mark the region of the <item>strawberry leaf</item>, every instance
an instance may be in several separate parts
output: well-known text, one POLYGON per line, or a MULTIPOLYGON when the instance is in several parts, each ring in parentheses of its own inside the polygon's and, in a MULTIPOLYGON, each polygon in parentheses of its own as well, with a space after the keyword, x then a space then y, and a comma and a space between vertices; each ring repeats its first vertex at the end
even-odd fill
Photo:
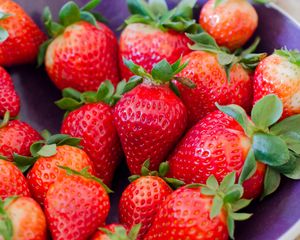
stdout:
POLYGON ((96 8, 101 2, 101 0, 92 0, 90 1, 82 7, 81 8, 82 11, 90 11, 96 8))
POLYGON ((237 221, 241 221, 249 219, 253 214, 245 213, 236 213, 234 212, 230 214, 233 219, 237 221))
POLYGON ((216 8, 225 1, 223 0, 215 0, 214 7, 215 8, 216 8))
POLYGON ((0 128, 2 128, 6 126, 9 122, 10 118, 10 112, 8 111, 6 111, 3 117, 2 121, 0 121, 0 128))
POLYGON ((224 192, 227 192, 229 188, 233 186, 235 182, 235 172, 233 172, 225 176, 220 184, 220 190, 224 192))
POLYGON ((137 239, 139 232, 141 228, 141 224, 137 224, 135 225, 131 228, 131 229, 128 234, 128 236, 130 240, 134 240, 137 239))
POLYGON ((0 43, 4 42, 9 36, 8 31, 1 27, 0 28, 0 43))
POLYGON ((89 12, 85 11, 81 11, 80 14, 80 19, 90 23, 91 24, 95 26, 97 26, 97 20, 93 14, 89 12))
POLYGON ((196 0, 181 0, 175 9, 176 9, 175 16, 178 16, 183 17, 188 19, 192 19, 193 17, 193 9, 195 6, 197 2, 196 0))
POLYGON ((227 219, 227 223, 228 233, 231 239, 234 239, 234 231, 235 227, 234 220, 231 216, 232 215, 228 214, 227 219))
POLYGON ((12 14, 0 11, 0 20, 4 20, 11 16, 14 16, 12 14))
POLYGON ((263 130, 264 130, 278 121, 282 115, 283 111, 283 106, 282 102, 277 96, 273 94, 269 94, 257 102, 254 106, 251 113, 251 118, 257 127, 263 130))
POLYGON ((261 200, 265 197, 271 194, 276 191, 280 184, 281 177, 279 173, 277 171, 270 167, 267 167, 266 174, 265 172, 264 185, 264 189, 263 193, 261 197, 261 200))
POLYGON ((250 204, 252 200, 250 199, 239 199, 239 200, 232 204, 232 210, 235 211, 233 212, 238 211, 246 207, 250 204))
POLYGON ((300 52, 297 50, 292 50, 283 49, 279 50, 275 50, 275 54, 276 54, 283 57, 287 58, 289 62, 290 62, 300 67, 300 52))
POLYGON ((226 203, 233 203, 237 201, 242 197, 243 193, 243 188, 242 186, 238 184, 235 184, 230 187, 229 187, 225 193, 223 200, 226 203))
POLYGON ((77 4, 72 1, 70 1, 63 5, 63 6, 59 12, 59 19, 61 23, 65 26, 68 26, 80 20, 80 9, 77 4))
POLYGON ((252 177, 255 172, 256 172, 257 166, 257 165, 253 150, 251 148, 248 153, 245 161, 243 167, 241 174, 239 178, 239 184, 241 184, 246 180, 247 180, 252 177))
POLYGON ((48 40, 42 43, 39 47, 39 49, 37 61, 37 67, 43 66, 42 65, 44 61, 47 49, 49 45, 50 45, 53 40, 54 39, 48 39, 48 40))
POLYGON ((127 0, 128 8, 131 14, 136 14, 148 17, 151 19, 155 20, 155 16, 148 4, 144 1, 146 0, 127 0))
POLYGON ((196 43, 190 47, 190 49, 195 50, 205 51, 214 53, 218 53, 223 52, 217 44, 214 38, 207 33, 205 32, 200 32, 202 33, 194 34, 186 34, 186 36, 190 39, 196 43))
POLYGON ((48 145, 44 145, 37 153, 39 156, 46 157, 54 156, 56 153, 56 144, 52 144, 48 145))
POLYGON ((164 82, 169 82, 173 77, 173 72, 172 67, 164 58, 163 60, 156 64, 154 66, 151 72, 151 74, 154 80, 156 80, 164 82))
POLYGON ((4 237, 3 238, 3 240, 12 240, 13 238, 13 225, 11 220, 8 214, 5 209, 11 202, 11 201, 15 199, 10 197, 4 200, 4 201, 0 199, 0 236, 4 237))
POLYGON ((214 175, 212 175, 207 179, 206 183, 207 187, 208 187, 213 190, 217 190, 219 187, 218 181, 216 179, 214 175))
POLYGON ((282 173, 287 177, 291 179, 298 180, 300 179, 300 157, 299 155, 297 156, 291 156, 291 157, 293 160, 293 164, 289 170, 290 171, 286 171, 282 173))
POLYGON ((223 207, 223 200, 219 195, 215 195, 213 199, 212 205, 210 213, 210 219, 212 219, 220 214, 221 211, 223 207))
POLYGON ((165 0, 149 0, 149 6, 154 14, 157 16, 161 16, 165 14, 168 10, 168 8, 167 4, 165 0))
POLYGON ((27 172, 30 167, 34 165, 34 164, 38 158, 39 157, 32 157, 22 156, 14 153, 13 156, 14 163, 22 173, 23 173, 27 172))

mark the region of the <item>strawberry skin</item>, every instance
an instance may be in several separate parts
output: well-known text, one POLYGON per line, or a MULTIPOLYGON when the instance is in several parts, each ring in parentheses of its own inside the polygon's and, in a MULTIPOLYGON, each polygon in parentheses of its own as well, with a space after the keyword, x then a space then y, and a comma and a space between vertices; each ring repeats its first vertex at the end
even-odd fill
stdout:
POLYGON ((30 63, 35 61, 38 51, 39 45, 46 39, 45 35, 19 5, 14 2, 10 0, 0 0, 0 11, 12 15, 0 21, 0 27, 4 28, 8 32, 9 36, 4 42, 0 43, 0 66, 10 66, 18 64, 30 63))
MULTIPOLYGON (((182 180, 186 183, 205 183, 210 175, 214 175, 220 183, 226 175, 234 170, 239 176, 251 145, 251 140, 245 135, 244 131, 236 121, 230 117, 219 111, 215 111, 204 118, 190 130, 177 146, 169 159, 170 171, 169 176, 182 180)), ((254 198, 259 196, 262 190, 265 171, 265 165, 261 163, 257 163, 257 169, 254 175, 249 179, 244 182, 244 198, 254 198)))
POLYGON ((149 231, 143 240, 154 240, 177 239, 197 239, 216 240, 214 239, 224 240, 228 240, 228 233, 226 223, 226 215, 224 210, 216 217, 210 220, 210 210, 212 206, 212 197, 202 195, 199 188, 187 188, 183 187, 175 191, 170 195, 167 198, 161 207, 149 231))
POLYGON ((131 60, 137 64, 143 67, 148 71, 151 71, 153 65, 163 59, 165 59, 171 63, 175 62, 181 55, 185 55, 191 51, 188 47, 188 43, 192 42, 183 33, 179 33, 173 30, 169 30, 164 32, 157 28, 145 24, 139 23, 135 23, 127 26, 122 33, 120 39, 120 49, 119 60, 121 71, 122 78, 127 79, 134 75, 130 71, 124 64, 122 58, 124 57, 131 60))
POLYGON ((159 165, 167 156, 169 152, 179 139, 185 130, 187 121, 187 115, 186 108, 178 97, 165 85, 157 85, 142 83, 131 91, 125 94, 115 106, 114 113, 115 124, 119 135, 126 158, 128 166, 132 174, 139 174, 142 166, 145 160, 149 159, 151 163, 150 169, 157 169, 159 165))
POLYGON ((62 126, 61 133, 70 135, 74 137, 82 138, 81 145, 83 149, 89 156, 93 162, 95 167, 96 176, 102 179, 105 184, 109 184, 113 177, 114 172, 120 160, 122 151, 116 129, 113 123, 113 116, 110 107, 103 103, 89 103, 71 112, 64 120, 62 126))
POLYGON ((30 193, 27 181, 26 180, 22 173, 15 165, 10 162, 3 160, 0 159, 0 180, 1 178, 0 187, 0 197, 3 201, 6 197, 13 196, 19 195, 18 196, 30 197, 30 193))
POLYGON ((141 229, 139 233, 139 238, 140 240, 149 229, 153 221, 155 216, 159 209, 161 205, 168 195, 172 193, 172 189, 168 185, 162 178, 155 176, 144 176, 139 178, 130 184, 124 191, 120 200, 119 207, 120 221, 125 227, 129 228, 136 224, 141 223, 141 229))
POLYGON ((8 122, 8 124, 0 129, 0 155, 5 156, 8 160, 12 160, 13 155, 14 153, 25 156, 30 156, 30 148, 31 144, 41 139, 39 133, 26 123, 22 122, 18 120, 13 120, 8 122))
POLYGON ((18 95, 15 90, 13 82, 11 78, 7 72, 1 67, 0 68, 0 116, 4 116, 5 112, 8 111, 10 112, 10 116, 14 117, 17 116, 20 110, 20 100, 18 95))
POLYGON ((13 240, 46 240, 46 229, 47 229, 45 216, 40 206, 33 199, 26 197, 20 197, 15 200, 11 203, 10 203, 6 209, 6 211, 12 222, 13 228, 13 240))
POLYGON ((216 102, 222 105, 227 104, 234 103, 244 107, 246 110, 250 110, 252 105, 252 81, 249 73, 239 64, 234 65, 230 72, 230 81, 229 83, 224 69, 218 62, 217 57, 215 54, 199 51, 194 51, 183 58, 183 62, 189 61, 188 66, 177 76, 190 78, 196 85, 196 87, 192 89, 181 86, 183 85, 178 84, 182 101, 187 108, 189 121, 189 127, 195 124, 209 113, 217 109, 215 105, 216 102))
POLYGON ((62 240, 67 239, 77 240, 86 239, 94 233, 99 226, 103 225, 108 214, 110 206, 108 195, 100 183, 93 180, 87 179, 81 176, 73 175, 65 175, 57 180, 49 189, 45 201, 45 211, 48 224, 53 240, 62 240))
POLYGON ((65 145, 57 147, 57 152, 54 156, 48 157, 40 157, 36 162, 32 168, 27 175, 29 186, 32 194, 35 199, 42 205, 47 192, 49 188, 57 179, 60 175, 65 175, 65 171, 57 167, 60 166, 67 166, 74 169, 79 171, 86 167, 89 167, 89 169, 93 174, 94 170, 93 165, 87 154, 82 150, 72 146, 65 145))
POLYGON ((45 66, 48 74, 57 87, 60 89, 71 87, 80 91, 96 90, 103 81, 107 79, 111 80, 113 84, 117 84, 119 80, 117 57, 117 51, 118 47, 117 40, 112 31, 108 27, 101 23, 97 23, 98 28, 87 22, 81 21, 73 24, 67 27, 64 32, 53 40, 47 49, 45 60, 45 66))
MULTIPOLYGON (((92 240, 111 240, 107 235, 107 234, 100 230, 98 230, 93 236, 91 239, 92 240)), ((112 224, 108 225, 102 228, 108 229, 108 230, 113 232, 115 231, 115 227, 122 227, 122 225, 118 224, 112 224)))
POLYGON ((216 0, 209 0, 204 5, 201 11, 199 21, 204 30, 214 37, 217 43, 222 46, 229 48, 230 50, 234 50, 243 46, 250 38, 253 34, 258 24, 258 17, 256 11, 251 4, 244 0, 228 0, 224 1, 215 7, 216 0))
POLYGON ((257 68, 255 72, 254 81, 254 103, 263 97, 271 93, 275 94, 282 100, 284 107, 283 114, 283 118, 300 113, 300 67, 290 62, 287 58, 280 56, 276 54, 273 54, 261 61, 257 68))

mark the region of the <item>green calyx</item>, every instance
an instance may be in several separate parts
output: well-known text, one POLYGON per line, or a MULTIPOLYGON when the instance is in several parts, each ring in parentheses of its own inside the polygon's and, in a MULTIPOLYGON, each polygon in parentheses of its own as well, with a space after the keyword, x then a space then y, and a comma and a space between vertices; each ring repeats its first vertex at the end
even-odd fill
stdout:
POLYGON ((280 56, 287 58, 289 62, 290 62, 298 66, 299 68, 300 66, 300 52, 297 50, 288 50, 285 48, 286 49, 277 50, 276 49, 274 53, 280 56))
POLYGON ((65 170, 68 175, 72 175, 79 176, 83 177, 83 178, 95 181, 101 185, 104 188, 107 193, 113 193, 113 192, 108 186, 104 184, 102 180, 96 177, 90 173, 89 173, 88 169, 89 171, 88 167, 82 169, 80 172, 65 166, 57 166, 60 168, 65 170))
POLYGON ((148 158, 143 164, 141 170, 141 175, 133 175, 128 178, 130 182, 132 182, 136 180, 142 176, 157 176, 163 179, 172 189, 176 189, 184 185, 186 184, 182 181, 174 178, 170 178, 166 177, 166 176, 169 171, 169 163, 167 162, 162 162, 159 167, 159 170, 157 171, 153 171, 149 170, 150 165, 150 161, 148 158))
POLYGON ((123 59, 124 64, 129 68, 131 72, 140 77, 143 78, 144 81, 149 82, 149 81, 154 84, 164 84, 169 83, 169 87, 173 90, 176 95, 179 95, 179 91, 177 87, 174 83, 173 80, 175 80, 186 86, 190 88, 194 88, 195 86, 194 82, 188 78, 182 77, 177 77, 176 75, 182 71, 188 64, 188 62, 181 64, 182 58, 180 57, 175 63, 171 64, 166 60, 164 59, 159 62, 152 67, 151 73, 149 73, 142 67, 136 64, 131 60, 128 60, 124 58, 123 59))
POLYGON ((43 12, 42 19, 44 23, 46 29, 50 37, 50 39, 46 41, 41 45, 39 49, 38 60, 38 66, 41 66, 43 63, 46 51, 51 42, 58 36, 64 32, 65 28, 77 22, 81 21, 85 21, 97 27, 97 21, 102 22, 106 20, 98 13, 93 11, 101 2, 101 0, 91 0, 84 5, 81 9, 74 1, 70 1, 63 5, 59 13, 59 21, 57 22, 54 21, 49 7, 46 7, 43 12))
POLYGON ((141 224, 137 224, 133 226, 127 234, 127 230, 122 226, 116 226, 114 229, 114 231, 111 231, 105 228, 99 228, 99 230, 103 232, 107 235, 110 240, 136 240, 138 236, 141 226, 141 224))
POLYGON ((205 32, 203 32, 196 34, 185 34, 196 44, 188 46, 193 50, 209 52, 212 53, 217 54, 217 58, 220 65, 224 67, 229 83, 230 81, 230 72, 233 66, 238 63, 242 65, 245 70, 254 71, 256 67, 262 59, 266 57, 266 53, 253 53, 256 49, 260 41, 257 37, 253 44, 248 48, 244 50, 242 49, 237 49, 234 53, 230 53, 229 49, 222 47, 218 46, 215 40, 212 36, 205 32))
POLYGON ((0 198, 0 235, 3 239, 4 240, 12 240, 13 238, 13 225, 11 220, 9 216, 6 211, 6 209, 12 202, 18 198, 17 196, 11 196, 13 197, 9 197, 4 200, 1 200, 0 198))
MULTIPOLYGON (((8 31, 2 27, 0 25, 0 43, 4 42, 9 36, 8 31)), ((0 21, 3 20, 4 20, 11 16, 11 14, 0 11, 0 21)))
POLYGON ((235 184, 236 180, 236 175, 234 171, 225 176, 222 182, 219 184, 214 175, 212 175, 207 179, 206 184, 193 184, 187 185, 187 187, 194 188, 201 187, 201 194, 209 196, 213 196, 213 200, 212 205, 210 212, 210 218, 212 219, 218 216, 224 209, 227 213, 227 225, 229 234, 232 239, 234 239, 234 221, 240 221, 249 219, 253 215, 248 213, 241 213, 237 211, 239 211, 247 206, 251 203, 251 200, 246 199, 242 199, 244 191, 243 187, 239 184, 235 184))
POLYGON ((142 78, 137 76, 130 78, 128 81, 124 80, 120 81, 115 89, 114 85, 108 80, 104 81, 100 86, 97 91, 90 91, 81 93, 76 90, 71 88, 67 88, 62 91, 63 98, 54 103, 60 108, 67 111, 66 114, 88 103, 93 103, 102 102, 107 104, 111 106, 115 105, 122 95, 131 90, 141 83, 142 83, 142 78))
POLYGON ((24 156, 14 153, 13 156, 14 163, 23 173, 27 171, 36 161, 38 158, 43 157, 49 157, 54 156, 57 152, 57 146, 69 145, 70 146, 79 147, 79 144, 81 140, 80 138, 75 138, 65 134, 59 134, 51 135, 49 131, 45 130, 41 133, 41 134, 44 139, 36 142, 34 143, 30 146, 30 150, 31 156, 24 156))
POLYGON ((268 165, 264 180, 264 190, 261 199, 274 192, 279 186, 281 173, 282 174, 291 179, 300 179, 300 114, 289 117, 279 122, 283 112, 283 105, 281 100, 274 94, 270 94, 258 101, 254 106, 251 113, 251 120, 247 115, 244 109, 239 106, 233 104, 225 106, 221 106, 217 104, 218 109, 235 119, 241 126, 244 130, 246 134, 252 141, 252 145, 249 151, 246 159, 238 182, 241 183, 253 176, 256 170, 256 160, 268 165))
POLYGON ((126 19, 124 24, 121 28, 127 25, 134 23, 140 23, 147 24, 160 29, 163 31, 166 31, 170 29, 179 32, 187 32, 194 33, 202 29, 193 18, 193 9, 196 3, 196 0, 181 0, 177 6, 170 11, 165 0, 150 0, 147 2, 144 0, 127 0, 129 10, 132 15, 127 19, 126 19))
MULTIPOLYGON (((273 0, 252 0, 252 2, 259 4, 266 4, 271 2, 273 0)), ((227 1, 228 0, 215 0, 214 7, 215 8, 216 8, 221 4, 227 1)))

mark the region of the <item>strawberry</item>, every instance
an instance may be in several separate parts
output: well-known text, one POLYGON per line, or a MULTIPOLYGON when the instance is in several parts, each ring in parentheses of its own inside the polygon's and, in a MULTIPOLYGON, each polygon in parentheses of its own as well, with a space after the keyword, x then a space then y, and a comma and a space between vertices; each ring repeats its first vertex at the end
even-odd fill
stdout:
POLYGON ((6 111, 9 111, 10 115, 13 117, 17 116, 20 110, 20 100, 18 95, 16 91, 15 90, 13 82, 11 78, 7 72, 1 67, 0 68, 0 116, 2 116, 3 117, 6 111))
POLYGON ((122 150, 116 129, 113 122, 113 116, 109 101, 112 96, 108 97, 104 89, 114 88, 111 82, 105 81, 100 87, 98 92, 93 94, 98 98, 86 97, 92 94, 91 92, 82 93, 82 94, 73 89, 68 88, 63 91, 63 98, 55 103, 61 108, 68 111, 66 116, 63 121, 61 129, 61 133, 70 135, 70 136, 82 138, 80 143, 84 150, 89 156, 93 162, 95 167, 96 176, 102 179, 105 184, 110 184, 115 170, 120 161, 122 150))
POLYGON ((0 125, 0 158, 2 158, 11 161, 13 160, 13 154, 17 154, 26 156, 30 155, 30 145, 34 142, 40 140, 40 136, 39 133, 26 123, 18 120, 13 120, 9 121, 9 112, 7 112, 4 117, 2 122, 0 125))
POLYGON ((27 181, 26 180, 22 173, 15 165, 10 162, 3 160, 0 159, 0 180, 1 178, 0 185, 0 199, 6 199, 7 197, 17 195, 26 197, 30 197, 30 193, 27 181))
POLYGON ((235 184, 235 174, 231 173, 226 176, 223 182, 219 185, 216 179, 212 175, 207 181, 206 185, 197 184, 180 188, 167 197, 156 216, 152 225, 144 240, 182 239, 203 239, 212 240, 216 239, 223 240, 228 240, 228 234, 232 239, 234 236, 234 220, 244 220, 249 218, 252 214, 236 212, 248 205, 251 200, 240 199, 243 194, 243 189, 241 185, 235 184))
POLYGON ((266 55, 264 54, 251 54, 259 43, 258 38, 251 47, 235 55, 229 53, 219 47, 213 38, 206 33, 201 33, 196 35, 188 35, 195 43, 190 49, 196 50, 185 56, 182 61, 189 61, 188 66, 177 76, 190 78, 197 86, 193 89, 183 88, 179 86, 180 93, 182 100, 186 106, 188 111, 189 125, 191 127, 208 114, 216 110, 215 103, 226 104, 234 103, 242 106, 249 112, 252 105, 253 87, 252 85, 251 70, 254 70, 259 61, 266 55))
POLYGON ((115 123, 126 158, 129 169, 133 175, 140 173, 141 167, 145 159, 149 159, 151 163, 150 168, 152 170, 158 169, 159 164, 165 159, 169 152, 179 139, 185 130, 187 121, 187 114, 185 106, 172 90, 167 86, 167 82, 177 93, 177 90, 172 80, 176 79, 180 81, 186 81, 186 84, 193 86, 186 78, 176 78, 174 75, 181 71, 187 64, 180 65, 181 58, 171 66, 165 59, 155 64, 150 74, 143 68, 135 64, 131 61, 125 60, 125 64, 132 70, 134 74, 138 75, 143 78, 144 82, 125 94, 117 103, 114 110, 114 115, 115 123))
POLYGON ((10 66, 14 65, 34 62, 36 58, 38 52, 39 46, 46 38, 45 34, 42 32, 34 22, 18 4, 10 0, 0 0, 0 66, 10 66))
POLYGON ((178 187, 184 184, 184 183, 175 179, 165 178, 165 176, 168 171, 168 163, 161 163, 159 168, 159 172, 150 172, 148 168, 150 165, 150 161, 145 161, 141 171, 141 176, 137 175, 132 175, 129 179, 131 182, 123 192, 119 203, 119 207, 120 221, 125 227, 129 228, 136 224, 141 223, 141 228, 137 239, 142 239, 145 234, 149 229, 153 221, 153 220, 161 205, 168 195, 172 193, 172 189, 168 184, 172 184, 178 187))
POLYGON ((254 81, 254 102, 271 93, 275 94, 283 101, 284 109, 283 114, 283 118, 296 114, 300 114, 300 54, 298 50, 290 51, 286 50, 277 50, 271 55, 263 60, 258 66, 255 72, 254 81))
POLYGON ((141 226, 142 225, 138 224, 132 227, 130 231, 128 232, 126 228, 119 224, 111 224, 99 229, 93 237, 92 240, 136 240, 141 226))
POLYGON ((94 233, 98 226, 103 225, 108 214, 110 206, 109 197, 107 193, 107 189, 101 180, 88 173, 87 168, 84 169, 80 172, 64 167, 62 168, 67 170, 67 174, 58 178, 54 184, 50 186, 45 199, 45 211, 48 224, 53 240, 60 239, 60 240, 67 239, 77 240, 78 239, 86 239, 94 233))
POLYGON ((41 208, 33 199, 26 197, 10 197, 3 201, 0 200, 0 211, 1 209, 0 218, 1 226, 0 239, 4 239, 21 240, 46 240, 46 220, 43 212, 41 208))
POLYGON ((148 71, 151 71, 153 65, 164 59, 171 63, 173 63, 181 56, 190 52, 187 44, 191 42, 184 34, 185 31, 193 32, 199 27, 192 18, 193 16, 193 8, 196 2, 195 0, 189 1, 182 0, 173 10, 168 10, 168 8, 165 0, 159 1, 150 1, 147 4, 145 0, 137 1, 127 0, 129 10, 132 14, 124 23, 125 28, 121 34, 120 39, 120 47, 119 62, 122 78, 127 79, 133 75, 131 71, 123 63, 123 58, 129 59, 143 67, 148 71))
POLYGON ((199 22, 203 28, 207 32, 214 37, 219 45, 229 48, 230 50, 234 50, 239 48, 243 46, 250 38, 252 36, 258 25, 258 17, 256 11, 252 5, 245 0, 208 0, 204 5, 200 13, 199 22))
POLYGON ((34 199, 38 201, 42 205, 47 192, 49 188, 57 179, 61 175, 65 175, 65 171, 58 168, 58 165, 62 165, 74 168, 74 169, 79 171, 88 166, 92 174, 94 172, 93 165, 87 154, 81 149, 76 147, 81 139, 72 138, 67 135, 59 134, 51 136, 46 136, 45 131, 44 133, 45 139, 34 143, 30 147, 32 157, 26 157, 14 154, 14 160, 19 168, 24 172, 28 170, 33 165, 27 175, 29 186, 34 199))
POLYGON ((45 8, 44 15, 44 22, 51 39, 43 44, 41 48, 38 60, 40 65, 45 60, 45 66, 49 76, 56 86, 60 89, 71 87, 81 91, 96 90, 103 80, 110 79, 116 85, 119 80, 118 72, 117 51, 118 47, 117 40, 113 32, 105 25, 96 20, 100 20, 101 16, 95 13, 93 15, 90 11, 96 7, 100 1, 90 1, 80 9, 74 2, 70 1, 63 6, 59 13, 59 23, 53 22, 51 13, 49 8, 45 8))
POLYGON ((300 115, 296 115, 278 123, 282 113, 282 103, 276 95, 268 95, 258 101, 252 110, 250 120, 245 111, 240 106, 234 105, 222 106, 218 105, 219 109, 225 113, 217 111, 208 115, 190 130, 178 145, 169 159, 170 171, 169 177, 174 177, 189 183, 204 183, 210 175, 214 175, 219 182, 231 171, 236 171, 240 182, 244 187, 244 198, 264 197, 274 192, 280 184, 280 173, 292 179, 300 179, 300 157, 299 142, 296 135, 300 132, 299 124, 300 115))

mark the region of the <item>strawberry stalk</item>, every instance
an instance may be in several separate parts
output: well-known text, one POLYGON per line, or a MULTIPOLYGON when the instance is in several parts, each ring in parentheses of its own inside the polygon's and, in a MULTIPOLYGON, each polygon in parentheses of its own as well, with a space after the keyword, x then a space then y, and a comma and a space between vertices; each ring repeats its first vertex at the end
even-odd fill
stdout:
POLYGON ((247 155, 239 180, 241 184, 252 176, 256 170, 256 161, 262 162, 268 166, 265 176, 264 183, 264 190, 262 194, 261 199, 275 191, 279 186, 282 174, 291 179, 300 179, 300 121, 300 114, 292 116, 281 121, 279 121, 282 115, 283 109, 282 101, 275 94, 270 94, 258 101, 254 106, 251 113, 251 120, 247 115, 244 109, 239 106, 233 104, 225 106, 221 106, 217 104, 218 109, 235 119, 241 126, 244 130, 246 134, 252 141, 252 146, 247 155))
POLYGON ((266 57, 266 53, 253 53, 261 40, 257 37, 253 44, 248 48, 244 50, 238 48, 234 53, 230 53, 229 49, 224 47, 220 47, 216 42, 214 38, 205 32, 202 32, 197 34, 186 34, 191 40, 195 42, 195 44, 189 46, 191 50, 203 51, 212 53, 217 54, 217 58, 220 65, 224 67, 229 83, 230 81, 230 73, 231 69, 235 64, 240 63, 243 67, 245 69, 250 71, 254 71, 256 67, 262 59, 266 57))
POLYGON ((146 2, 145 0, 127 0, 128 8, 132 15, 126 19, 124 24, 119 28, 122 28, 130 24, 137 23, 141 23, 153 26, 162 30, 163 31, 174 30, 178 32, 186 32, 195 33, 201 29, 200 25, 196 24, 196 22, 193 18, 193 9, 196 3, 196 0, 184 0, 180 1, 178 5, 174 9, 169 10, 167 4, 165 0, 159 0, 146 2))
POLYGON ((49 131, 45 130, 41 133, 41 134, 44 139, 45 140, 41 140, 34 143, 30 146, 30 150, 31 156, 24 156, 14 153, 13 155, 13 159, 15 164, 23 173, 27 171, 36 161, 38 158, 43 157, 49 157, 54 156, 57 152, 57 146, 69 145, 70 146, 79 147, 79 144, 81 140, 80 138, 75 138, 65 134, 59 134, 51 135, 49 131))
POLYGON ((252 200, 242 199, 244 191, 243 187, 239 184, 235 184, 236 180, 236 175, 234 171, 225 176, 222 182, 219 184, 214 175, 212 175, 207 179, 206 184, 193 184, 187 185, 187 187, 194 188, 201 187, 201 194, 209 196, 213 196, 213 201, 212 206, 210 212, 210 218, 212 219, 219 215, 224 208, 227 213, 227 226, 230 238, 234 239, 234 221, 241 221, 249 219, 253 215, 248 213, 243 213, 237 212, 246 207, 250 204, 252 200))
POLYGON ((105 228, 99 228, 99 230, 107 234, 108 238, 111 240, 136 240, 141 227, 141 224, 135 224, 130 230, 128 234, 127 231, 124 227, 120 226, 116 226, 113 232, 105 228))
POLYGON ((97 21, 102 22, 106 20, 98 13, 93 11, 101 2, 101 0, 90 0, 87 4, 80 8, 74 1, 70 1, 63 5, 59 12, 59 21, 57 22, 54 21, 49 7, 46 7, 43 12, 42 18, 50 39, 46 41, 41 45, 39 49, 38 60, 38 66, 41 66, 43 63, 46 51, 51 42, 58 36, 64 32, 65 28, 77 22, 81 21, 85 21, 97 27, 97 21))
POLYGON ((73 175, 80 176, 86 179, 92 180, 97 182, 104 188, 107 193, 113 193, 113 192, 108 186, 104 184, 102 180, 96 177, 88 172, 88 167, 83 168, 80 172, 65 166, 57 166, 60 168, 66 171, 67 174, 72 176, 73 175))
MULTIPOLYGON (((8 31, 4 29, 4 28, 0 26, 0 43, 4 42, 9 36, 8 31)), ((0 21, 3 20, 4 20, 11 16, 11 14, 0 11, 0 21)))
POLYGON ((143 164, 141 170, 141 175, 133 175, 128 178, 130 182, 132 182, 136 180, 142 176, 157 176, 163 179, 172 189, 176 189, 180 187, 185 185, 186 184, 182 181, 174 178, 170 178, 166 177, 166 176, 169 171, 169 166, 168 162, 162 162, 159 166, 159 170, 157 171, 150 171, 149 169, 150 165, 150 161, 148 158, 143 164))
POLYGON ((19 197, 16 196, 11 196, 13 197, 9 197, 4 200, 1 200, 0 198, 0 236, 4 237, 3 238, 3 240, 9 240, 13 239, 13 226, 12 222, 5 209, 6 208, 15 200, 19 197))

